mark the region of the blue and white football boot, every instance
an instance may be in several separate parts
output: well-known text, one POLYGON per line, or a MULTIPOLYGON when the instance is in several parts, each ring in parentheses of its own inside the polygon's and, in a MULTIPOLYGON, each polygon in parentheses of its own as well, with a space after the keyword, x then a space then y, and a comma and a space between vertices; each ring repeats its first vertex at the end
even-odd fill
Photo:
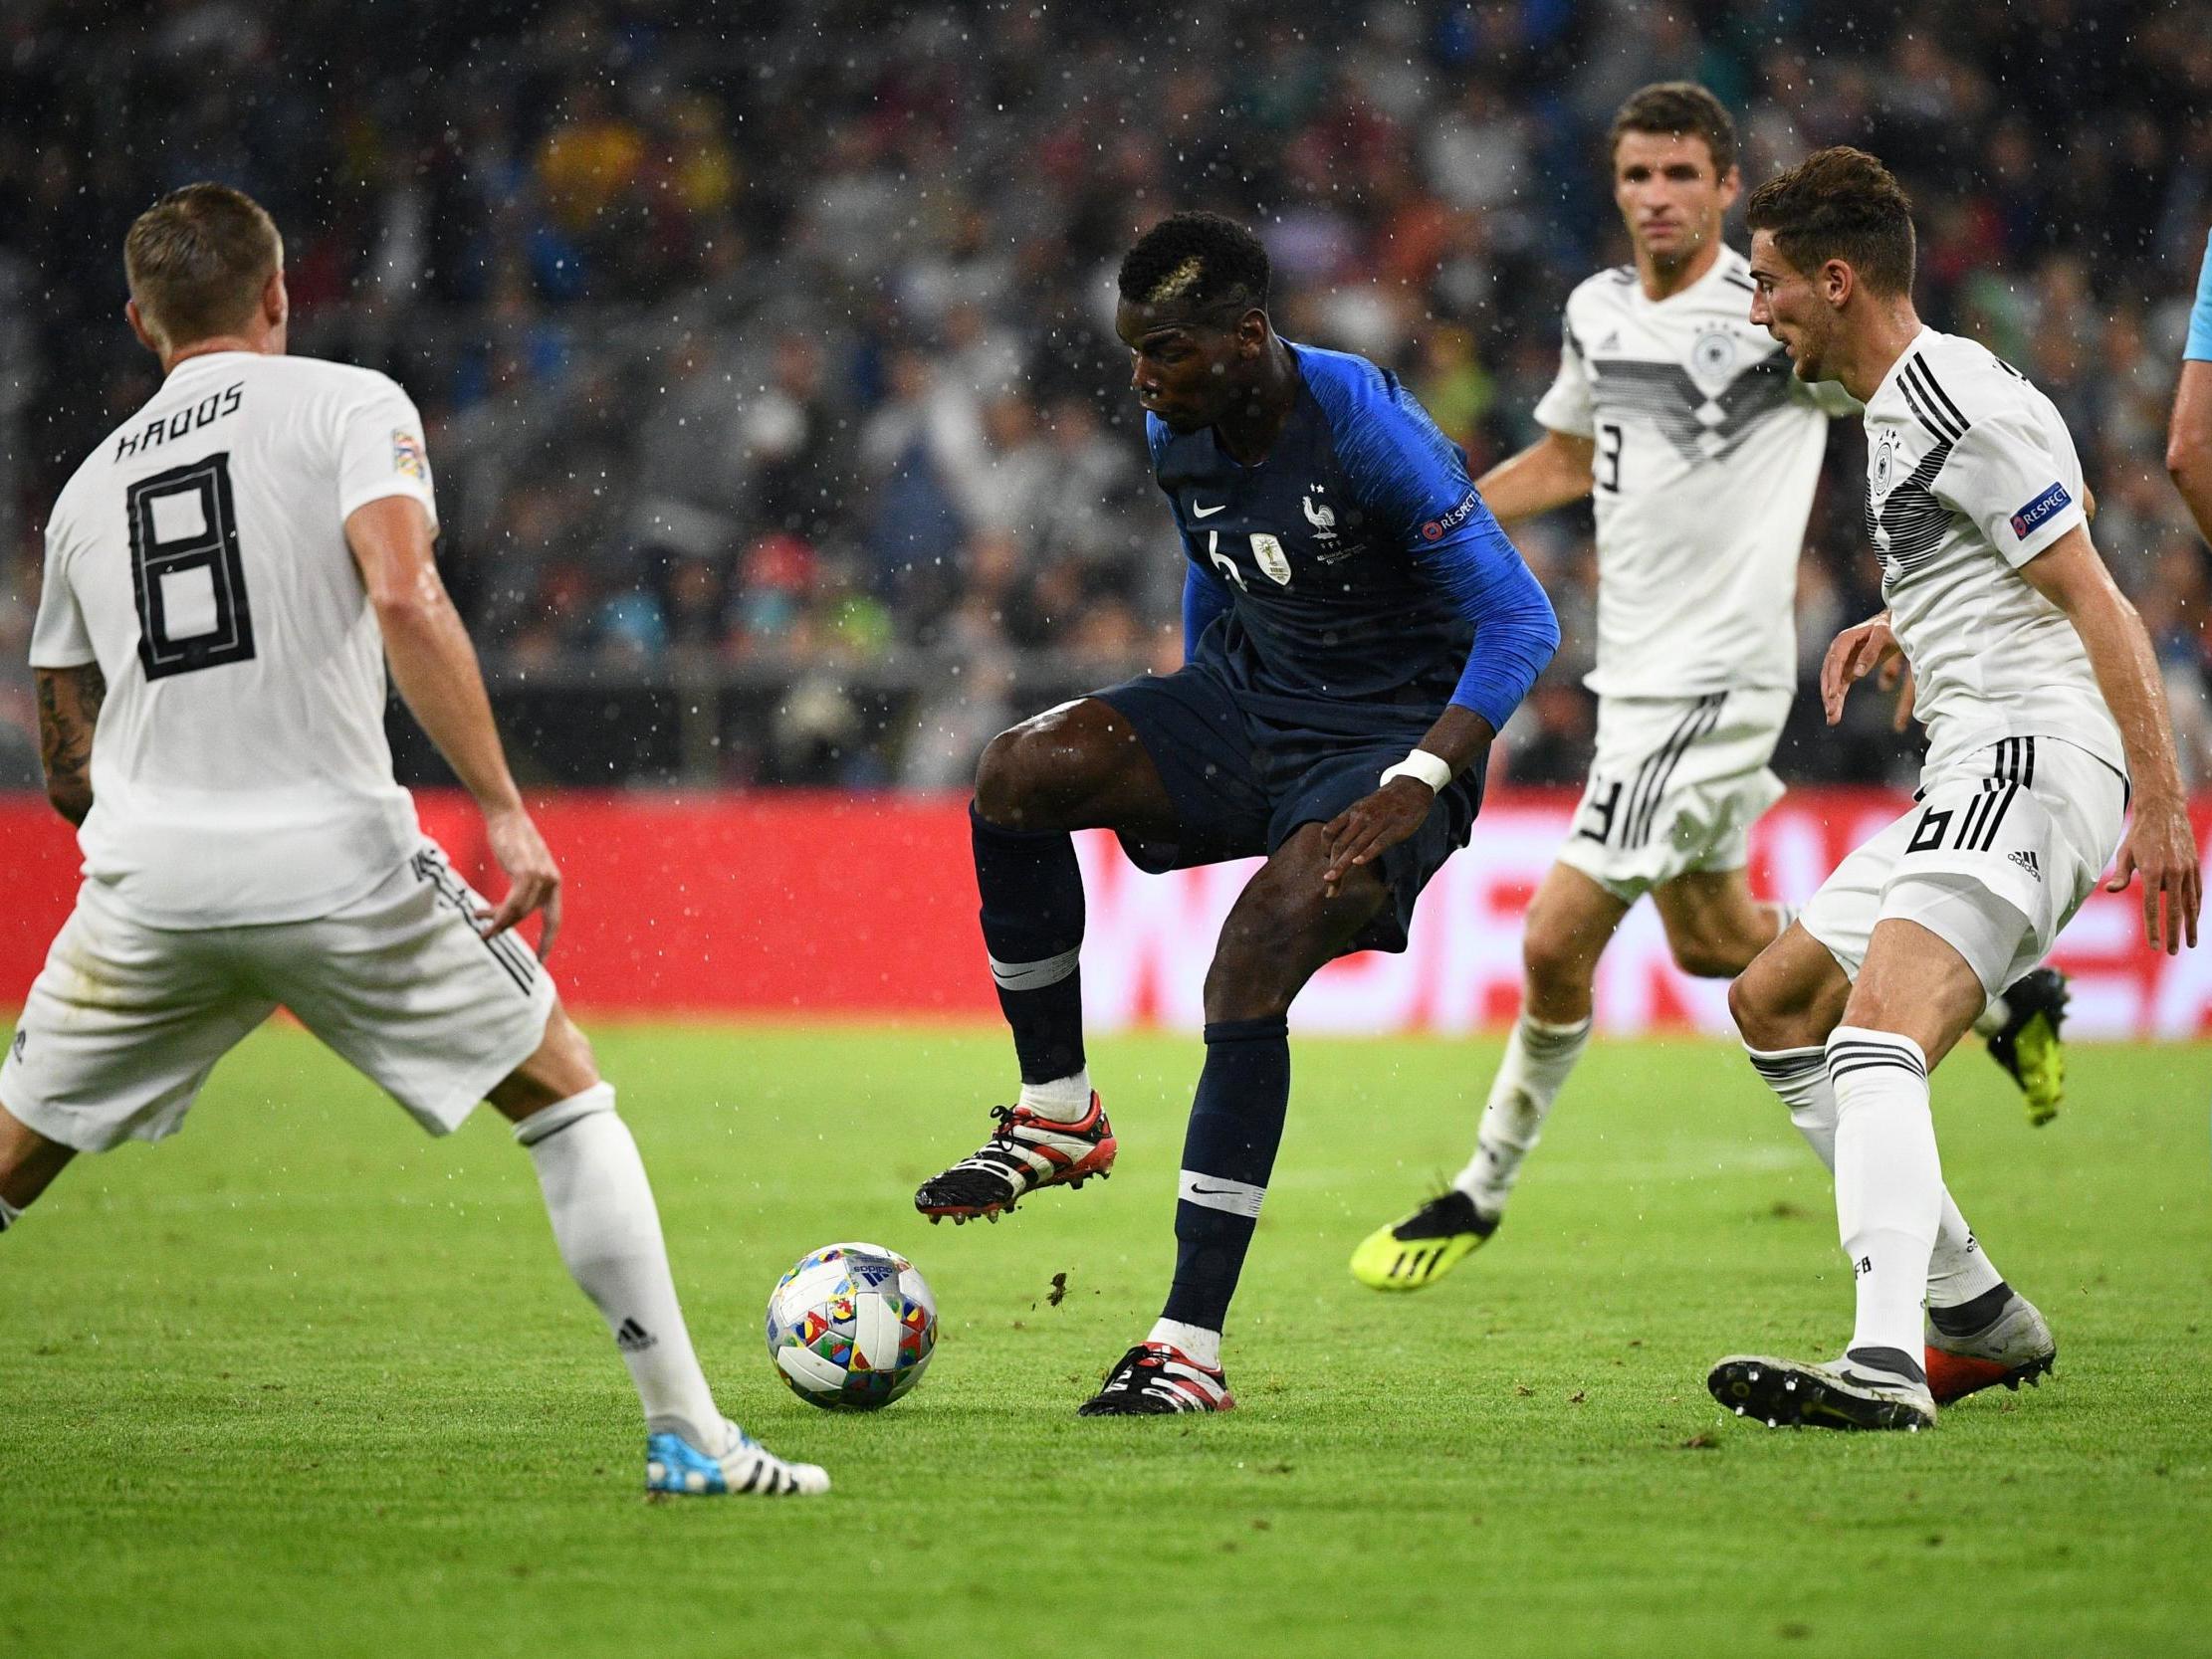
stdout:
POLYGON ((776 1497, 827 1493, 831 1483, 819 1466, 784 1461, 758 1444, 736 1424, 725 1419, 722 1425, 726 1439, 719 1457, 698 1449, 681 1434, 667 1430, 649 1434, 646 1452, 646 1488, 649 1493, 680 1495, 749 1495, 776 1497))

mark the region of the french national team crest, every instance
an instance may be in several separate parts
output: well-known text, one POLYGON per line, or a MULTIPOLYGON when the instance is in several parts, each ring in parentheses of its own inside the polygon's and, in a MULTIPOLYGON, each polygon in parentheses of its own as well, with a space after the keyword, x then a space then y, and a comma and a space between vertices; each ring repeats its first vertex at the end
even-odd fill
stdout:
POLYGON ((1273 534, 1261 532, 1250 535, 1250 543, 1254 560, 1265 574, 1279 585, 1288 585, 1292 578, 1291 567, 1279 538, 1273 534))
POLYGON ((426 484, 429 476, 427 459, 422 440, 413 433, 403 429, 392 429, 392 466, 394 471, 411 477, 426 484))

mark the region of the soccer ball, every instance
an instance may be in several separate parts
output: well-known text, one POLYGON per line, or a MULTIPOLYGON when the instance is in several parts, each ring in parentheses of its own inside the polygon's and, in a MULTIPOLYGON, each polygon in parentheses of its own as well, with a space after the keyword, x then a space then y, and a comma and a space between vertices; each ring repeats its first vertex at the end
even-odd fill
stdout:
POLYGON ((824 1409, 873 1410, 899 1399, 919 1381, 934 1349, 937 1327, 934 1299, 925 1281, 907 1259, 880 1245, 851 1242, 827 1245, 806 1255, 779 1280, 768 1304, 766 1327, 768 1349, 780 1375, 801 1398, 824 1409))

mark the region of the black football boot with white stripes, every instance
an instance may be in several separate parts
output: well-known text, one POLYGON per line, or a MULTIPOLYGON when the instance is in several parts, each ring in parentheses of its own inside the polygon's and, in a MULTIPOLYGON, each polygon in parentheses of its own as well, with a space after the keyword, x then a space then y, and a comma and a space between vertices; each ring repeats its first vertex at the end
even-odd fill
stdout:
POLYGON ((1228 1411, 1236 1404, 1219 1369, 1203 1366, 1169 1344, 1149 1341, 1129 1349, 1107 1374, 1098 1393, 1077 1409, 1080 1416, 1153 1415, 1228 1411))
POLYGON ((999 1214, 1012 1211, 1020 1198, 1042 1187, 1061 1184, 1079 1188, 1090 1177, 1108 1178, 1119 1147, 1096 1092, 1083 1119, 1070 1123, 1043 1119, 1027 1108, 999 1106, 990 1112, 999 1125, 980 1150, 923 1183, 915 1197, 916 1208, 934 1223, 949 1218, 960 1224, 979 1218, 995 1221, 999 1214))

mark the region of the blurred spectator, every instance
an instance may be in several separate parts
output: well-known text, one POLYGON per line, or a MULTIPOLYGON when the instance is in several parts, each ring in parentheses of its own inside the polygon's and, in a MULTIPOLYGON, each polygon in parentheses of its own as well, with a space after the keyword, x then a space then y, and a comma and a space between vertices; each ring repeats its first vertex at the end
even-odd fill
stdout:
MULTIPOLYGON (((567 0, 556 8, 383 0, 372 32, 334 0, 298 0, 271 26, 252 8, 152 0, 14 0, 0 38, 0 554, 27 545, 70 469, 154 383, 119 323, 121 231, 155 192, 200 175, 236 181, 268 203, 288 237, 296 348, 393 372, 430 423, 448 580, 483 648, 494 685, 612 687, 653 680, 670 656, 745 688, 756 723, 723 748, 736 780, 957 782, 978 733, 1029 695, 1069 693, 1175 657, 1183 557, 1153 485, 1110 314, 1112 266, 1133 232, 1174 207, 1210 206, 1253 221, 1279 263, 1278 320, 1293 337, 1365 351, 1405 377, 1479 470, 1532 437, 1531 412, 1557 364, 1560 305, 1575 281, 1626 256, 1603 171, 1605 130, 1620 97, 1649 79, 1702 77, 1739 111, 1747 183, 1829 141, 1867 143, 1895 165, 1917 202, 1923 313, 2018 362, 2065 410, 2102 508, 2094 534, 2155 631, 2190 765, 2210 766, 2205 557, 2159 465, 2181 323, 2212 204, 2212 38, 2192 11, 2143 0, 2045 0, 2026 8, 1643 3, 1432 6, 1405 0, 1233 0, 1172 19, 1118 0, 1054 11, 946 0, 887 10, 846 0, 737 9, 700 0, 567 0)), ((1580 509, 1514 532, 1553 595, 1568 638, 1503 749, 1512 776, 1574 779, 1587 752, 1594 558, 1580 509)), ((1860 519, 1860 439, 1838 426, 1800 584, 1801 671, 1813 672, 1832 630, 1880 602, 1860 519)), ((1896 775, 1912 764, 1876 701, 1831 738, 1803 709, 1777 763, 1792 777, 1896 775)), ((0 692, 0 779, 21 772, 29 724, 19 626, 0 627, 14 670, 0 692)), ((28 614, 34 560, 0 558, 0 622, 28 614)))

